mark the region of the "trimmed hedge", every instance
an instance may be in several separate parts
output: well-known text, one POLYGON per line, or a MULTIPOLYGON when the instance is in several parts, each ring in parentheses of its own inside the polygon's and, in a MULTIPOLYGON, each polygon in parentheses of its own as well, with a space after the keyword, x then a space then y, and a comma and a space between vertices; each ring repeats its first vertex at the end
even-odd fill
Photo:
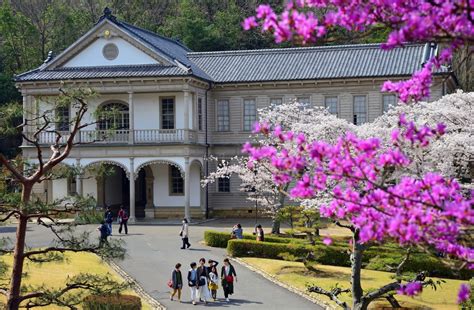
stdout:
POLYGON ((93 295, 87 296, 83 301, 82 305, 84 310, 142 310, 141 300, 138 296, 126 295, 115 294, 113 295, 104 295, 106 296, 93 295))
MULTIPOLYGON (((204 231, 204 240, 208 246, 222 248, 226 248, 230 239, 230 233, 225 232, 211 231, 204 231)), ((291 238, 285 238, 269 236, 265 236, 265 242, 280 243, 286 244, 287 243, 304 243, 304 240, 297 239, 291 238)), ((243 234, 244 240, 255 240, 256 238, 253 234, 243 234)))
POLYGON ((311 252, 311 248, 301 244, 277 243, 254 241, 256 240, 240 240, 234 239, 229 241, 227 247, 227 251, 229 255, 238 257, 251 256, 266 258, 279 259, 279 255, 286 252, 297 257, 305 257, 310 250, 311 252))
MULTIPOLYGON (((251 240, 234 240, 228 241, 227 251, 229 255, 237 257, 254 257, 274 259, 292 258, 292 260, 305 258, 311 251, 316 261, 308 264, 314 265, 316 269, 318 264, 346 267, 350 267, 350 256, 347 245, 334 245, 328 246, 318 243, 314 246, 302 243, 284 243, 262 242, 251 240)), ((470 279, 474 274, 474 272, 463 269, 459 273, 453 270, 434 257, 429 256, 423 253, 413 253, 404 268, 404 272, 418 272, 424 270, 428 271, 430 276, 460 279, 470 279)), ((390 271, 386 266, 392 266, 396 267, 403 258, 403 250, 395 247, 382 247, 382 249, 377 247, 366 251, 363 256, 363 268, 372 270, 383 271, 390 271)))
POLYGON ((350 266, 350 260, 346 250, 340 247, 316 246, 312 246, 299 243, 282 243, 262 242, 251 240, 234 240, 236 239, 228 241, 227 251, 229 255, 239 257, 251 256, 265 258, 276 259, 280 259, 283 252, 298 258, 304 258, 312 251, 319 263, 323 264, 341 266, 350 266))

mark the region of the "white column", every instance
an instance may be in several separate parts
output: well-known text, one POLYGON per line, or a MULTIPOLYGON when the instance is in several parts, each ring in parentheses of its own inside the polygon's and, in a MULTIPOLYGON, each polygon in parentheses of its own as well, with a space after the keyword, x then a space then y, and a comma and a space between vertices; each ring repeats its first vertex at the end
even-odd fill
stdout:
POLYGON ((190 206, 190 175, 191 177, 190 170, 190 162, 189 157, 185 157, 185 173, 184 180, 185 182, 184 186, 185 194, 185 218, 187 218, 189 222, 191 221, 190 206))
POLYGON ((129 187, 130 203, 130 207, 129 222, 131 223, 135 223, 136 218, 135 217, 135 179, 134 162, 134 158, 130 158, 130 166, 129 181, 130 186, 129 187))
MULTIPOLYGON (((82 178, 82 174, 80 173, 79 172, 76 176, 76 192, 78 196, 82 196, 83 194, 82 178)), ((76 164, 79 171, 81 168, 80 169, 81 165, 79 157, 77 160, 76 158, 76 164)))
POLYGON ((129 144, 134 144, 134 110, 133 97, 133 93, 131 90, 129 93, 128 91, 129 97, 128 101, 129 105, 129 144))
POLYGON ((184 114, 184 138, 184 142, 189 142, 189 132, 190 126, 189 121, 189 117, 190 103, 189 105, 190 99, 192 97, 191 93, 188 91, 184 91, 184 109, 185 107, 184 114))
POLYGON ((32 113, 32 96, 28 95, 24 94, 26 95, 23 95, 23 124, 29 123, 27 125, 23 127, 23 133, 26 133, 28 137, 30 133, 31 135, 34 128, 32 120, 35 117, 32 113))

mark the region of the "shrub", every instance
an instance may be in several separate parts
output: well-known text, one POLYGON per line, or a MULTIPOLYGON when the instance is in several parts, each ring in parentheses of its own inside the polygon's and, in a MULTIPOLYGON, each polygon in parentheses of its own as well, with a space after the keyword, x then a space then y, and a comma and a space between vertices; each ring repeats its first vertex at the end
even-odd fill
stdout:
MULTIPOLYGON (((204 240, 208 246, 216 247, 225 248, 227 247, 227 243, 230 239, 230 233, 225 232, 211 231, 204 231, 204 240)), ((302 240, 289 238, 285 238, 269 236, 265 236, 265 242, 280 243, 300 243, 305 242, 302 240)), ((255 240, 256 238, 253 234, 243 234, 244 240, 255 240)))
MULTIPOLYGON (((430 274, 428 276, 461 279, 469 279, 474 276, 474 272, 466 269, 462 269, 458 271, 455 270, 438 259, 434 257, 421 253, 416 253, 411 255, 409 259, 404 266, 403 271, 406 272, 415 272, 426 271, 430 274)), ((402 254, 395 252, 390 252, 375 256, 369 259, 365 267, 367 269, 382 271, 392 271, 389 267, 396 268, 403 258, 402 254)))
POLYGON ((103 219, 104 221, 104 212, 101 210, 94 209, 90 210, 80 211, 75 217, 75 222, 78 224, 99 224, 103 219))
POLYGON ((291 255, 297 257, 305 257, 312 249, 308 247, 303 244, 289 243, 281 243, 261 242, 253 240, 230 240, 228 243, 227 250, 228 254, 232 256, 239 257, 252 256, 264 258, 279 259, 279 255, 283 253, 289 253, 286 255, 291 255))
POLYGON ((97 295, 90 295, 85 298, 82 305, 84 310, 139 310, 142 308, 141 304, 141 300, 138 296, 113 294, 114 295, 107 295, 103 296, 97 295))

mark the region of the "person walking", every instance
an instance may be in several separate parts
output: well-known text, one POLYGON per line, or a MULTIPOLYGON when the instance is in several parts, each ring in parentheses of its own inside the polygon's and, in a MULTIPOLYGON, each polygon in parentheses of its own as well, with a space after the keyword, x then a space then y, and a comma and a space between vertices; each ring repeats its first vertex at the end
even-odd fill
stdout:
POLYGON ((208 272, 209 274, 213 266, 214 267, 218 267, 216 266, 220 263, 211 259, 209 259, 208 262, 208 272))
POLYGON ((229 302, 229 295, 232 295, 234 292, 234 282, 237 282, 237 276, 234 268, 232 264, 231 265, 228 258, 227 258, 225 259, 224 260, 224 266, 222 266, 221 273, 221 277, 222 285, 224 293, 224 296, 227 302, 229 302))
POLYGON ((261 225, 258 225, 256 231, 256 240, 259 241, 264 241, 264 233, 263 229, 261 225))
POLYGON ((182 221, 182 227, 180 233, 180 235, 182 239, 183 244, 181 248, 182 249, 188 248, 192 245, 189 242, 189 234, 188 236, 189 230, 188 226, 188 221, 185 217, 182 221))
POLYGON ((231 237, 233 239, 243 239, 243 230, 241 224, 235 224, 232 230, 231 237))
POLYGON ((206 304, 208 299, 210 299, 210 294, 208 286, 209 280, 209 270, 207 266, 205 265, 206 261, 204 257, 199 260, 199 265, 197 269, 197 273, 199 281, 198 283, 199 285, 199 301, 204 301, 206 304))
POLYGON ((122 232, 122 228, 124 228, 125 234, 128 234, 128 228, 127 223, 129 218, 127 212, 124 208, 122 205, 118 213, 119 225, 120 223, 119 230, 119 234, 123 233, 122 232))
POLYGON ((217 270, 216 265, 214 265, 210 267, 209 278, 209 288, 211 292, 211 295, 214 301, 218 300, 217 299, 218 282, 219 279, 217 270))
POLYGON ((108 244, 108 240, 107 239, 109 235, 109 230, 108 225, 104 222, 106 221, 101 221, 101 225, 96 229, 100 232, 99 243, 99 247, 105 246, 104 245, 104 244, 108 244))
POLYGON ((190 265, 191 269, 188 271, 188 275, 187 278, 191 293, 191 300, 193 305, 196 305, 197 294, 199 289, 198 278, 197 269, 196 271, 197 264, 193 261, 190 265))
POLYGON ((183 285, 182 275, 180 269, 181 265, 182 264, 178 263, 175 266, 175 268, 172 273, 172 279, 171 277, 172 283, 172 287, 171 287, 173 290, 170 297, 170 300, 173 301, 173 299, 177 292, 178 297, 178 301, 181 302, 181 292, 183 285))
POLYGON ((109 235, 112 235, 112 231, 113 215, 110 207, 107 207, 106 212, 105 211, 104 217, 105 223, 106 223, 109 230, 109 235))

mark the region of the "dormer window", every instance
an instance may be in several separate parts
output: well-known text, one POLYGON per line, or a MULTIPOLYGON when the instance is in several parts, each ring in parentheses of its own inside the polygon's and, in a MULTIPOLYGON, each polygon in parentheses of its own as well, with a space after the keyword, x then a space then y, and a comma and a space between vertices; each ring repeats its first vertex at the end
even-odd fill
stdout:
POLYGON ((119 51, 118 47, 113 43, 109 43, 104 46, 102 52, 105 59, 110 60, 110 61, 115 59, 118 57, 119 51))

